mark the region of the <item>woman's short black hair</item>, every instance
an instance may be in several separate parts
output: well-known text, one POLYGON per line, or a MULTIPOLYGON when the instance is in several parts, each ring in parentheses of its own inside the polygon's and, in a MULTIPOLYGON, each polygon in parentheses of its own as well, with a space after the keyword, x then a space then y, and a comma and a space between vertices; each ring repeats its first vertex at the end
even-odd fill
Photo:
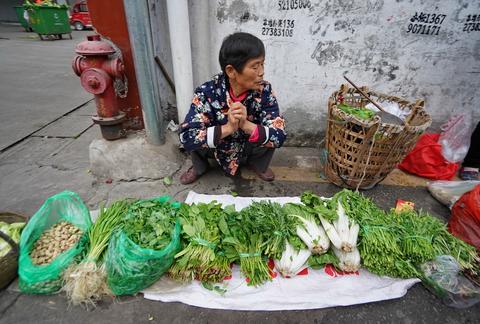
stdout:
POLYGON ((238 72, 242 72, 248 60, 265 56, 265 48, 263 42, 258 38, 252 34, 241 32, 237 32, 228 36, 223 40, 219 54, 219 62, 222 70, 225 74, 225 69, 227 65, 232 65, 238 72))

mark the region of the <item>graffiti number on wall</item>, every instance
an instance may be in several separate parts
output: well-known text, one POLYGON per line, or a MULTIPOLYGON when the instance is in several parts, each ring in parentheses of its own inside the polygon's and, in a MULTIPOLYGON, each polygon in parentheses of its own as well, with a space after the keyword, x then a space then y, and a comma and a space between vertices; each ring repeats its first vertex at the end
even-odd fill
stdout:
POLYGON ((421 12, 419 15, 416 11, 415 14, 410 20, 411 23, 407 26, 407 33, 427 35, 438 35, 440 30, 440 26, 447 16, 443 14, 434 14, 436 13, 429 14, 421 12))
POLYGON ((296 10, 306 8, 310 8, 311 6, 311 1, 309 0, 279 0, 278 2, 278 6, 280 11, 285 10, 296 10))
POLYGON ((464 24, 463 31, 469 33, 473 31, 480 31, 480 15, 468 15, 466 19, 466 23, 464 24))
POLYGON ((446 15, 440 14, 426 14, 422 12, 419 15, 416 11, 415 15, 409 20, 413 23, 416 22, 432 24, 441 25, 445 19, 446 15))
POLYGON ((295 26, 295 20, 285 19, 264 19, 263 24, 262 31, 262 35, 266 36, 285 37, 293 37, 293 29, 295 26))
POLYGON ((431 26, 420 24, 409 24, 407 28, 407 33, 419 34, 434 35, 438 35, 438 34, 440 30, 440 26, 431 26))

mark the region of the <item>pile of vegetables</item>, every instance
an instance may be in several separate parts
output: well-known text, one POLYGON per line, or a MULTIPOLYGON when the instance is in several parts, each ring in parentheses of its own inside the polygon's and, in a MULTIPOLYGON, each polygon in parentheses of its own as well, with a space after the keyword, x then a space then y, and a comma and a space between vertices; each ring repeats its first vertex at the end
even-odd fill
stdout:
MULTIPOLYGON (((320 268, 330 263, 344 272, 355 272, 362 266, 376 274, 400 278, 423 277, 421 265, 442 255, 451 255, 462 268, 478 275, 477 249, 451 235, 442 222, 426 213, 409 210, 385 212, 361 194, 346 190, 342 190, 329 199, 320 197, 309 191, 301 196, 301 204, 288 203, 284 205, 267 201, 255 202, 238 212, 232 205, 224 207, 217 202, 192 204, 170 203, 160 199, 143 200, 134 202, 126 200, 114 202, 107 208, 101 208, 100 216, 88 232, 88 244, 81 263, 71 265, 64 275, 66 283, 64 289, 72 303, 91 305, 104 295, 121 292, 135 293, 153 283, 166 271, 171 278, 183 282, 199 279, 208 288, 232 275, 231 267, 233 263, 238 264, 249 285, 258 286, 272 279, 272 270, 268 265, 271 260, 279 273, 285 277, 295 276, 306 267, 320 268)), ((39 264, 47 264, 60 253, 72 247, 82 235, 79 229, 66 222, 60 222, 42 234, 31 253, 32 259, 39 264)))
POLYGON ((341 201, 347 216, 360 225, 358 247, 362 260, 362 265, 370 271, 377 274, 400 278, 422 277, 422 273, 419 269, 420 265, 441 255, 452 255, 463 268, 472 270, 475 266, 477 258, 477 250, 449 233, 444 223, 424 212, 417 212, 413 210, 405 210, 399 213, 392 210, 386 213, 378 207, 369 199, 360 194, 346 190, 342 190, 331 199, 341 201))
POLYGON ((31 260, 34 265, 46 265, 52 262, 58 255, 74 246, 79 241, 83 234, 79 228, 68 222, 63 221, 54 225, 49 229, 44 232, 34 244, 32 251, 30 253, 31 260))
MULTIPOLYGON (((9 236, 14 242, 18 244, 20 240, 20 236, 21 232, 25 225, 26 224, 22 222, 12 223, 11 224, 4 222, 0 222, 0 231, 9 236)), ((0 237, 0 258, 6 255, 11 249, 11 245, 0 237)))

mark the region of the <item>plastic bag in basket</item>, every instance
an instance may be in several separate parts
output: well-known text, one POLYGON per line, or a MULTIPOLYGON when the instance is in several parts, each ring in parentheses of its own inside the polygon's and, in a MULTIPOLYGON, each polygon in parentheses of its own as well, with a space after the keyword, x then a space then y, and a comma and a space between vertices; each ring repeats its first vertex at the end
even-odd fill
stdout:
POLYGON ((88 208, 77 194, 69 191, 65 191, 47 199, 37 212, 35 213, 27 224, 22 233, 20 241, 19 274, 19 287, 22 292, 36 294, 51 294, 59 291, 63 285, 62 273, 76 258, 84 250, 87 236, 88 230, 92 224, 88 208), (65 221, 74 225, 80 229, 83 234, 82 238, 71 248, 63 252, 46 265, 37 265, 33 264, 30 254, 33 248, 34 244, 40 237, 42 233, 61 221, 65 221))
MULTIPOLYGON (((177 219, 172 230, 170 242, 161 250, 156 250, 143 248, 131 240, 125 232, 121 230, 115 232, 112 237, 109 244, 106 257, 107 281, 110 288, 115 295, 124 295, 135 294, 143 289, 148 287, 158 280, 170 267, 174 260, 174 256, 180 251, 181 245, 180 237, 181 231, 181 225, 179 220, 177 219)), ((158 198, 161 202, 165 202, 170 198, 165 196, 158 198)), ((177 203, 171 204, 178 207, 177 203)), ((136 204, 144 202, 140 201, 136 204)))

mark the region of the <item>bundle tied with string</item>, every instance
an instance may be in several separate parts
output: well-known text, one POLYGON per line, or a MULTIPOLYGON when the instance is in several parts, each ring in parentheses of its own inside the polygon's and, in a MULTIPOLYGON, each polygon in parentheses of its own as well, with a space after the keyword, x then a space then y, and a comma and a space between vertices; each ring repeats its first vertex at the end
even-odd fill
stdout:
POLYGON ((325 174, 328 180, 341 187, 356 189, 370 189, 385 178, 408 153, 415 145, 419 136, 431 125, 431 118, 424 108, 424 100, 418 100, 414 103, 395 96, 390 96, 371 91, 364 87, 360 88, 378 103, 387 102, 394 102, 398 104, 400 109, 409 112, 403 125, 391 124, 383 122, 380 117, 376 115, 369 119, 361 119, 340 109, 337 105, 346 104, 355 108, 364 108, 369 102, 357 90, 346 85, 342 85, 339 91, 334 92, 329 99, 328 106, 328 119, 326 135, 326 148, 328 152, 328 156, 325 167, 325 174))

